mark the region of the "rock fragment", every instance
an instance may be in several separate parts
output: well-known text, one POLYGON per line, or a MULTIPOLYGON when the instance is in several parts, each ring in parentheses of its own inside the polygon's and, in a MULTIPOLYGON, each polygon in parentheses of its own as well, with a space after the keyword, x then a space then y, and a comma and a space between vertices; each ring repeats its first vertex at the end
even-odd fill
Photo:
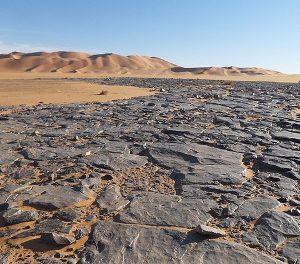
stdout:
POLYGON ((221 237, 226 235, 226 232, 220 229, 212 227, 206 225, 200 224, 194 230, 198 233, 202 235, 213 237, 221 237))
POLYGON ((18 224, 19 223, 32 221, 37 220, 39 216, 38 212, 34 211, 24 211, 16 208, 12 208, 7 210, 3 213, 2 217, 5 224, 6 225, 18 224))

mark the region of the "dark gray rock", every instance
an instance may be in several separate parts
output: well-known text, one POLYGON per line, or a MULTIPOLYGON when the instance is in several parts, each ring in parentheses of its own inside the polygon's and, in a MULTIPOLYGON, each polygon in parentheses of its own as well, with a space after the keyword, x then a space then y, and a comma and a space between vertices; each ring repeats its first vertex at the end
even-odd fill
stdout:
POLYGON ((97 203, 100 208, 101 213, 106 214, 108 214, 112 212, 121 210, 122 209, 127 206, 130 202, 129 200, 125 199, 122 195, 120 191, 120 187, 118 185, 112 184, 114 185, 109 185, 97 198, 97 203))
POLYGON ((39 264, 64 264, 64 262, 58 259, 56 259, 52 257, 45 259, 39 259, 39 264))
POLYGON ((291 141, 295 142, 300 143, 300 133, 296 133, 287 131, 278 131, 280 132, 275 132, 271 134, 273 138, 283 140, 291 141))
POLYGON ((59 211, 56 213, 55 214, 56 217, 59 218, 64 221, 69 222, 73 222, 77 220, 81 215, 81 211, 76 209, 64 209, 66 210, 59 211))
POLYGON ((14 236, 14 238, 22 238, 30 236, 34 236, 39 235, 43 233, 50 233, 54 232, 65 233, 69 233, 72 227, 70 224, 70 226, 66 226, 61 220, 57 219, 47 219, 37 224, 34 228, 21 232, 14 236))
POLYGON ((190 199, 186 199, 176 195, 168 195, 156 193, 148 193, 141 193, 133 197, 129 207, 121 212, 118 217, 119 221, 124 223, 166 226, 175 226, 193 228, 200 224, 205 223, 211 218, 209 212, 211 207, 215 206, 216 204, 213 200, 207 199, 198 200, 190 199))
POLYGON ((187 168, 180 171, 173 172, 172 177, 175 178, 180 177, 182 184, 210 184, 216 182, 226 185, 230 185, 231 184, 235 185, 242 184, 247 179, 243 175, 244 170, 241 166, 237 165, 206 165, 204 166, 200 165, 196 165, 192 167, 187 168))
POLYGON ((2 215, 3 220, 6 226, 7 225, 17 224, 19 223, 32 221, 37 220, 39 216, 38 212, 34 211, 24 211, 19 209, 13 208, 6 210, 2 215))
POLYGON ((52 233, 45 233, 41 234, 41 240, 46 243, 54 245, 69 245, 74 243, 75 242, 75 238, 72 236, 64 234, 52 233))
POLYGON ((300 263, 300 239, 298 238, 297 240, 288 242, 284 247, 282 251, 281 255, 287 258, 289 262, 289 263, 293 264, 300 263))
POLYGON ((90 232, 87 228, 80 228, 76 230, 75 233, 75 237, 77 240, 83 237, 88 235, 90 232))
POLYGON ((226 232, 220 229, 212 227, 206 225, 200 224, 193 230, 200 234, 205 236, 216 237, 221 237, 226 235, 226 232))
POLYGON ((87 245, 81 257, 80 263, 84 264, 91 263, 179 263, 204 263, 227 264, 238 264, 242 263, 253 264, 278 264, 283 262, 278 261, 259 252, 235 243, 219 240, 206 240, 197 233, 186 233, 178 231, 162 229, 153 227, 141 227, 101 221, 94 228, 87 245))
POLYGON ((72 187, 68 186, 53 186, 49 185, 44 193, 41 194, 27 201, 28 205, 39 208, 48 210, 51 209, 58 209, 73 205, 84 200, 88 199, 88 197, 78 191, 75 191, 72 187))
POLYGON ((86 158, 87 162, 97 167, 112 170, 119 170, 138 167, 144 166, 148 161, 146 157, 144 157, 132 154, 127 154, 113 153, 107 152, 109 153, 98 153, 95 155, 90 156, 86 158))
POLYGON ((254 230, 249 231, 248 235, 257 240, 262 246, 268 250, 274 250, 281 244, 289 238, 299 236, 300 232, 300 227, 293 217, 285 213, 281 212, 277 212, 268 212, 263 214, 256 222, 254 230))
POLYGON ((267 196, 257 196, 259 197, 249 199, 244 202, 236 211, 236 215, 248 221, 254 220, 258 218, 263 214, 271 209, 275 208, 281 204, 274 198, 267 196))
POLYGON ((144 154, 148 156, 151 161, 164 167, 171 168, 175 168, 179 170, 183 167, 191 167, 199 164, 204 165, 236 165, 240 164, 241 155, 236 153, 223 150, 204 145, 194 144, 186 144, 170 143, 168 144, 154 144, 150 146, 145 150, 144 154))

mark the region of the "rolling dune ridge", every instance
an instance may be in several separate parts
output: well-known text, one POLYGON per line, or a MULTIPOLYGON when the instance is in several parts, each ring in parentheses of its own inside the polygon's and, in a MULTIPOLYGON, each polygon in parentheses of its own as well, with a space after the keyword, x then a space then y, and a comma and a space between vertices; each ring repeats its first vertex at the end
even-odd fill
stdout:
POLYGON ((281 75, 280 72, 258 68, 219 67, 207 67, 185 68, 156 57, 138 56, 123 56, 111 53, 91 55, 87 53, 79 52, 58 51, 50 53, 46 52, 25 53, 15 52, 0 55, 0 72, 5 73, 22 73, 26 72, 33 73, 56 73, 103 74, 112 74, 129 75, 138 74, 161 75, 171 74, 172 75, 182 75, 199 76, 203 75, 212 76, 246 76, 269 75, 281 75))

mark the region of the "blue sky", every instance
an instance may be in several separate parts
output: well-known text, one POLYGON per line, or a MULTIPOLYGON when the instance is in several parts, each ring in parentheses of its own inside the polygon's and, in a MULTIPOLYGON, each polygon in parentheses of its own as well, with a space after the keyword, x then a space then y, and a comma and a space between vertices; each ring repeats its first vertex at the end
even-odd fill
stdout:
POLYGON ((288 73, 300 73, 300 0, 144 0, 1 0, 0 23, 0 54, 16 50, 26 52, 45 50, 67 50, 84 51, 92 53, 106 53, 111 52, 126 55, 146 55, 160 57, 182 66, 190 67, 199 66, 258 66, 282 71, 288 73))

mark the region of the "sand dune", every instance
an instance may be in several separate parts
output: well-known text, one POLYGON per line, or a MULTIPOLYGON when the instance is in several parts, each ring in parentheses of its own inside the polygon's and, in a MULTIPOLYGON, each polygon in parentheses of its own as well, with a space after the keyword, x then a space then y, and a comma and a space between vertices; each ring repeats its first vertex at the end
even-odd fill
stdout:
POLYGON ((167 71, 169 69, 176 66, 176 65, 155 57, 137 56, 122 56, 115 54, 103 54, 91 55, 86 53, 76 52, 67 52, 62 51, 49 53, 44 52, 26 53, 12 52, 14 53, 0 55, 0 72, 25 72, 46 73, 50 72, 73 73, 98 73, 107 74, 116 73, 120 74, 143 73, 155 73, 167 71))
POLYGON ((25 53, 15 52, 0 55, 0 73, 22 73, 26 72, 35 73, 71 73, 88 74, 141 75, 176 75, 205 76, 246 76, 269 75, 280 75, 280 72, 258 68, 219 67, 207 67, 187 68, 181 67, 156 57, 136 56, 123 56, 111 53, 91 55, 87 53, 79 52, 58 51, 50 53, 46 52, 25 53))
POLYGON ((175 67, 171 68, 171 71, 178 73, 188 73, 198 75, 207 75, 226 76, 239 76, 243 75, 247 76, 264 75, 278 75, 283 73, 279 73, 281 72, 266 69, 253 67, 254 68, 241 68, 230 66, 232 67, 201 67, 193 68, 175 67))

